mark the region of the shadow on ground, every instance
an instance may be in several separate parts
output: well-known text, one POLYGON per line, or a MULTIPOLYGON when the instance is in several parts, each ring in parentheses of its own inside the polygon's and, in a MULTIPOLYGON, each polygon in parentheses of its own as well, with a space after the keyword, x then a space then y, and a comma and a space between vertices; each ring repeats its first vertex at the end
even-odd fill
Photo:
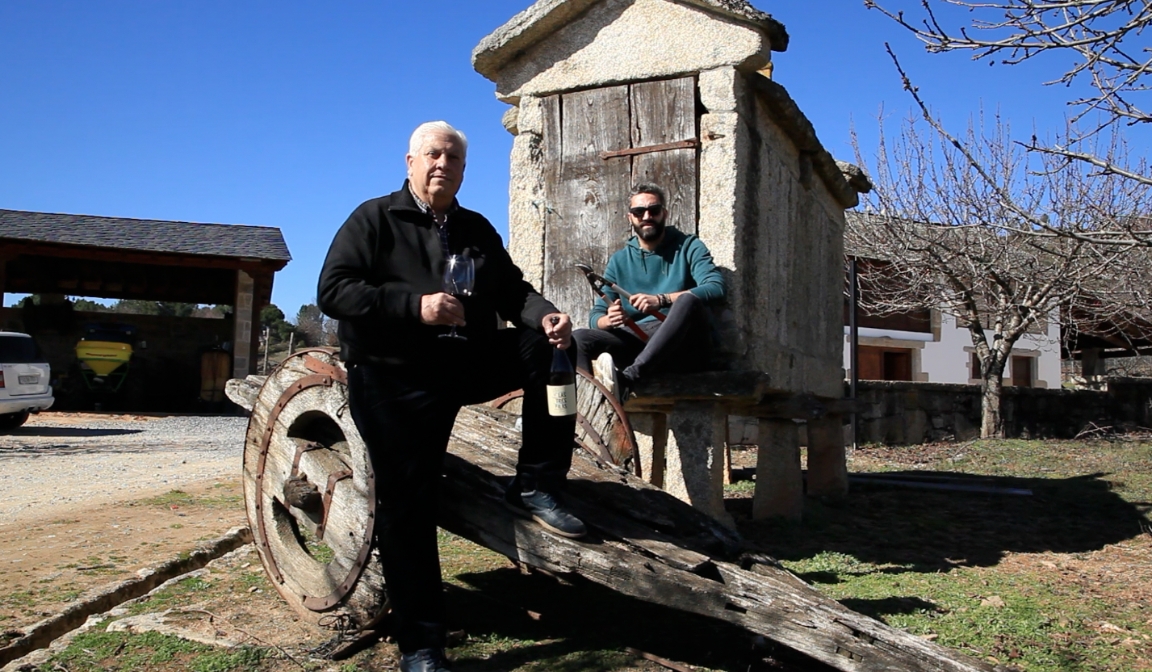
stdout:
POLYGON ((802 560, 826 551, 845 553, 867 563, 901 565, 897 571, 936 572, 959 566, 994 566, 1008 553, 1073 553, 1094 551, 1141 534, 1146 520, 1139 504, 1129 503, 1113 492, 1103 473, 1060 479, 969 476, 952 472, 909 471, 884 473, 886 478, 927 480, 991 489, 997 493, 918 489, 877 482, 853 482, 848 498, 839 504, 809 500, 802 524, 751 521, 751 499, 729 499, 727 503, 748 543, 782 560, 802 560), (1003 494, 1006 490, 1031 490, 1031 495, 1003 494))
MULTIPOLYGON (((630 648, 696 667, 734 672, 821 672, 834 669, 783 647, 778 647, 739 628, 722 622, 643 602, 620 594, 577 577, 566 585, 541 574, 524 575, 512 568, 456 576, 467 588, 451 587, 447 593, 449 613, 455 618, 450 627, 465 630, 471 640, 523 640, 527 644, 486 657, 459 648, 454 669, 464 672, 498 672, 530 665, 534 661, 549 660, 549 672, 589 672, 617 670, 636 659, 626 650, 630 648)), ((665 669, 652 662, 640 669, 665 669)))

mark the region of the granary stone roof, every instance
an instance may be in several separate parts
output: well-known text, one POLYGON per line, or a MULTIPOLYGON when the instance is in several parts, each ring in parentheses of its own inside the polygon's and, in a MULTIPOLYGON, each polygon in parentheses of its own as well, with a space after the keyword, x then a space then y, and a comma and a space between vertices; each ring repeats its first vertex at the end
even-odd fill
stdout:
POLYGON ((134 219, 100 216, 35 212, 0 209, 0 239, 85 246, 132 251, 253 259, 287 262, 291 257, 280 229, 273 227, 195 223, 176 221, 134 219))
POLYGON ((788 36, 784 25, 772 18, 772 16, 754 7, 746 0, 689 0, 695 4, 707 8, 714 8, 735 17, 745 19, 762 27, 770 36, 773 42, 773 50, 782 52, 786 50, 788 45, 788 36))
MULTIPOLYGON (((475 70, 491 79, 504 64, 561 28, 602 0, 539 0, 483 39, 473 51, 472 60, 475 70)), ((782 52, 787 49, 789 38, 784 25, 774 19, 770 15, 755 8, 746 0, 668 0, 700 8, 757 28, 768 37, 772 50, 782 52)))

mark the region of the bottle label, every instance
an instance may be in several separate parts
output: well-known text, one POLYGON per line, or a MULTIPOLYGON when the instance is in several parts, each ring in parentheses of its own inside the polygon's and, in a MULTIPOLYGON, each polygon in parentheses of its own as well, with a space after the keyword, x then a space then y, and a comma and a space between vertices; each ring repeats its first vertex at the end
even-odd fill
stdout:
POLYGON ((575 415, 577 411, 576 402, 576 392, 574 383, 566 385, 547 385, 547 397, 549 414, 558 417, 570 416, 575 415))

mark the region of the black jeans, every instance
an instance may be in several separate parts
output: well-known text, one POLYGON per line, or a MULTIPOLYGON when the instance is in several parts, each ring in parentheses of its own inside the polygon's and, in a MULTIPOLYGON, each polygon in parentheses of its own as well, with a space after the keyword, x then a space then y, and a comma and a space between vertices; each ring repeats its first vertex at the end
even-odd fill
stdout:
POLYGON ((628 328, 596 329, 582 329, 572 332, 578 348, 578 366, 591 373, 591 361, 603 353, 608 351, 626 379, 636 381, 663 372, 688 372, 701 370, 706 367, 711 346, 710 322, 704 302, 691 293, 680 295, 673 303, 664 322, 649 320, 638 325, 651 337, 646 344, 628 328))
POLYGON ((515 487, 555 491, 562 488, 571 463, 576 418, 554 418, 548 414, 545 389, 554 351, 543 335, 533 329, 501 329, 493 341, 484 344, 462 343, 459 348, 476 350, 458 358, 469 365, 451 370, 435 369, 432 375, 418 376, 371 364, 350 364, 348 374, 350 412, 366 444, 375 474, 376 499, 375 532, 401 653, 409 653, 422 648, 443 648, 445 641, 445 618, 436 529, 438 488, 448 441, 460 406, 486 401, 516 389, 524 388, 522 438, 515 487))

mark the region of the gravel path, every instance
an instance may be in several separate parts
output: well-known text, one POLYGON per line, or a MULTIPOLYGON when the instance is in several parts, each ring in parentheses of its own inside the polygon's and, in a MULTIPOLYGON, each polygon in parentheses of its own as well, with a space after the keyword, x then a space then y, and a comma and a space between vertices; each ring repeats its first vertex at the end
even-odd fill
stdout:
POLYGON ((57 515, 64 509, 132 498, 146 493, 180 488, 182 484, 220 478, 239 478, 248 418, 217 416, 119 416, 47 412, 32 417, 24 427, 0 436, 0 529, 19 520, 57 515))

